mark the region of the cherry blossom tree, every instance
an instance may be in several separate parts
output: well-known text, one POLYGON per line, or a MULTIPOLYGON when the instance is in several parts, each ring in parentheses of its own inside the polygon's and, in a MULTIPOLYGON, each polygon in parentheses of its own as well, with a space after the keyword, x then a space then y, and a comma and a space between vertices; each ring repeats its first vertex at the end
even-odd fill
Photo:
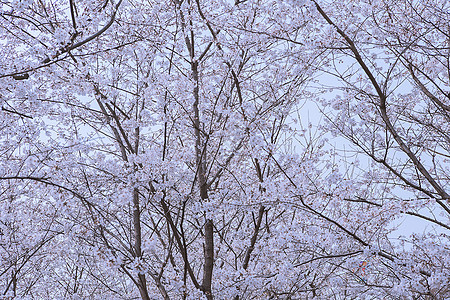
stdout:
POLYGON ((38 1, 2 1, 0 20, 1 47, 0 82, 2 87, 0 119, 0 289, 3 298, 214 299, 261 299, 387 297, 429 297, 437 299, 448 297, 448 235, 431 233, 409 237, 412 246, 402 248, 391 241, 392 221, 407 213, 448 231, 448 181, 447 104, 445 87, 448 34, 445 27, 446 8, 438 3, 377 4, 349 1, 327 3, 311 1, 167 1, 38 1), (330 147, 325 137, 330 131, 349 139, 361 153, 373 159, 374 165, 364 166, 330 147), (306 122, 301 108, 305 101, 316 101, 327 114, 329 125, 316 129, 306 122), (336 99, 322 97, 312 88, 318 80, 322 90, 324 73, 336 75, 341 81, 332 86, 336 99), (423 209, 442 214, 430 217, 423 209))
POLYGON ((317 15, 322 19, 323 33, 329 40, 318 47, 328 49, 326 65, 321 69, 334 77, 336 84, 328 85, 336 96, 323 101, 332 132, 346 138, 354 145, 357 152, 371 159, 372 168, 365 175, 371 183, 378 182, 386 186, 383 197, 365 194, 359 195, 351 200, 363 203, 369 212, 374 206, 388 208, 391 220, 404 214, 415 217, 424 224, 428 223, 434 230, 422 233, 418 232, 410 237, 404 237, 402 242, 408 244, 404 250, 397 249, 393 261, 403 270, 395 275, 401 284, 389 293, 393 294, 408 289, 414 298, 444 299, 448 297, 448 237, 450 211, 449 180, 449 95, 447 87, 449 83, 449 33, 448 29, 449 4, 438 1, 361 1, 335 2, 326 4, 313 0, 317 15))

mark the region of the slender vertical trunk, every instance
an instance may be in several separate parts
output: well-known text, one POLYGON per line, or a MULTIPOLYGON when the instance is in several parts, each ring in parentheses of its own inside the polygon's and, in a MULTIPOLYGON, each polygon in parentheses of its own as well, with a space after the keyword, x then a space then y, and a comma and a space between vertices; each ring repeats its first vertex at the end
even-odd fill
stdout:
MULTIPOLYGON (((134 247, 135 252, 135 256, 138 260, 142 258, 142 252, 141 247, 142 243, 141 236, 140 211, 139 198, 139 193, 137 188, 134 188, 133 193, 133 220, 135 240, 134 247)), ((144 274, 138 274, 138 286, 140 294, 142 299, 146 300, 150 299, 148 295, 146 283, 146 279, 144 274)))
POLYGON ((204 263, 204 267, 203 280, 202 285, 206 295, 207 299, 213 299, 211 285, 212 287, 212 275, 214 260, 214 250, 213 227, 213 222, 211 219, 207 219, 205 225, 205 241, 204 258, 205 262, 204 263))
MULTIPOLYGON (((203 148, 200 128, 199 107, 198 109, 199 101, 199 90, 198 63, 194 60, 191 65, 193 78, 195 83, 193 94, 194 94, 194 102, 193 106, 194 114, 194 129, 196 141, 195 145, 197 165, 197 177, 200 190, 200 195, 202 200, 208 200, 208 190, 205 173, 206 165, 203 148)), ((214 251, 213 220, 207 218, 204 227, 205 232, 204 235, 205 239, 204 252, 204 267, 203 274, 202 289, 208 300, 213 299, 212 290, 212 277, 214 262, 214 251)))
POLYGON ((14 270, 12 272, 12 280, 13 296, 16 297, 17 295, 16 296, 17 290, 17 271, 14 267, 14 270))

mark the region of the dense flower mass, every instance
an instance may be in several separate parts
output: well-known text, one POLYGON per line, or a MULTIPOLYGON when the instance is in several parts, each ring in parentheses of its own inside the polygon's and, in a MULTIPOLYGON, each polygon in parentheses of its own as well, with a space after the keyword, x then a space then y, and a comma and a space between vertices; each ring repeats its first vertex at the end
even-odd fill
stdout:
POLYGON ((450 299, 450 74, 450 3, 438 0, 376 1, 367 0, 311 1, 238 0, 234 1, 73 0, 0 1, 0 231, 0 299, 328 299, 450 299), (420 224, 406 230, 403 221, 420 224))

